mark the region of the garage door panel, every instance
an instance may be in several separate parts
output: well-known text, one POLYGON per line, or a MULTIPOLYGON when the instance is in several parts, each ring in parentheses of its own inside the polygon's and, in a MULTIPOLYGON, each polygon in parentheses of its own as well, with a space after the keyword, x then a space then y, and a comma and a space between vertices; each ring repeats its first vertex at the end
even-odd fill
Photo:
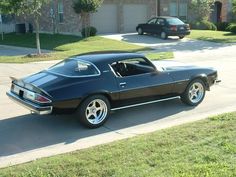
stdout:
POLYGON ((91 19, 91 25, 97 28, 99 34, 100 33, 115 33, 118 31, 117 20, 117 6, 113 4, 105 4, 101 6, 96 13, 92 14, 91 19))
POLYGON ((136 26, 140 23, 143 23, 147 21, 147 14, 148 12, 147 5, 143 4, 128 4, 123 6, 124 10, 123 8, 124 14, 124 32, 134 32, 136 30, 136 26))

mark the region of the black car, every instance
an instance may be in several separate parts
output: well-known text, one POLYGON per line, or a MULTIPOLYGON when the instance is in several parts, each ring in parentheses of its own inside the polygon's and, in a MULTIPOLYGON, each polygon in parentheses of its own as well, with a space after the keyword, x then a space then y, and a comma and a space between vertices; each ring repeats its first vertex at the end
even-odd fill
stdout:
POLYGON ((136 31, 137 31, 139 35, 143 35, 145 33, 154 34, 158 34, 163 39, 167 39, 169 35, 170 36, 177 36, 181 39, 183 39, 185 36, 190 34, 190 26, 187 24, 186 24, 179 19, 175 17, 157 17, 150 19, 147 23, 141 24, 140 24, 136 27, 136 31))
POLYGON ((209 90, 212 85, 217 82, 217 71, 214 69, 187 65, 172 61, 156 61, 152 62, 140 54, 132 53, 118 53, 114 54, 95 54, 79 56, 67 59, 45 70, 20 80, 12 78, 12 83, 11 90, 6 94, 13 100, 35 113, 42 114, 53 114, 60 113, 75 112, 81 122, 88 127, 93 128, 99 127, 106 121, 111 110, 116 110, 158 102, 173 99, 179 98, 188 105, 195 106, 202 102, 204 98, 206 90, 209 90))

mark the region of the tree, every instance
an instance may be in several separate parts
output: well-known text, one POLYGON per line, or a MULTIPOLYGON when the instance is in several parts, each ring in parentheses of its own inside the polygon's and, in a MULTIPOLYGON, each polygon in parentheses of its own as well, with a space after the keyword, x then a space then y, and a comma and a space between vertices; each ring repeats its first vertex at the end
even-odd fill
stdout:
MULTIPOLYGON (((74 0, 73 4, 73 8, 75 12, 81 16, 82 22, 82 27, 85 28, 89 26, 90 26, 90 13, 92 13, 96 12, 98 8, 102 5, 103 1, 104 0, 74 0)), ((85 36, 88 37, 90 32, 88 31, 87 31, 85 36)))
POLYGON ((46 3, 47 3, 51 0, 1 0, 0 5, 0 11, 7 14, 23 15, 29 16, 34 18, 33 19, 35 24, 36 38, 37 54, 40 55, 41 55, 40 39, 39 32, 39 19, 42 14, 41 13, 42 6, 46 3))
POLYGON ((196 17, 196 20, 200 21, 204 20, 208 20, 210 15, 212 11, 212 8, 214 4, 215 0, 191 0, 189 7, 192 10, 196 17))
POLYGON ((232 3, 232 11, 235 16, 236 14, 236 0, 233 0, 232 3))

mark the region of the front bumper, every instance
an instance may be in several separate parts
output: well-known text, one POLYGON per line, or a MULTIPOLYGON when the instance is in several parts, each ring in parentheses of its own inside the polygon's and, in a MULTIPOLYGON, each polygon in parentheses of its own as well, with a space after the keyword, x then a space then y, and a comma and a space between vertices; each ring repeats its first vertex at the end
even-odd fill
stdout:
POLYGON ((8 92, 6 93, 9 98, 22 106, 26 108, 32 112, 40 115, 51 114, 52 112, 52 108, 54 107, 50 106, 41 106, 33 103, 21 98, 17 95, 11 92, 8 92))

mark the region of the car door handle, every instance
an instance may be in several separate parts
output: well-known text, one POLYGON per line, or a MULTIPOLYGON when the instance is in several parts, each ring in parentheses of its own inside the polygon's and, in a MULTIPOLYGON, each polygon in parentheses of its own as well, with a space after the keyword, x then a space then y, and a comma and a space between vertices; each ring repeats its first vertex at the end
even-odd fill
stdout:
POLYGON ((126 82, 123 82, 119 84, 121 85, 119 86, 124 87, 126 84, 126 82))

